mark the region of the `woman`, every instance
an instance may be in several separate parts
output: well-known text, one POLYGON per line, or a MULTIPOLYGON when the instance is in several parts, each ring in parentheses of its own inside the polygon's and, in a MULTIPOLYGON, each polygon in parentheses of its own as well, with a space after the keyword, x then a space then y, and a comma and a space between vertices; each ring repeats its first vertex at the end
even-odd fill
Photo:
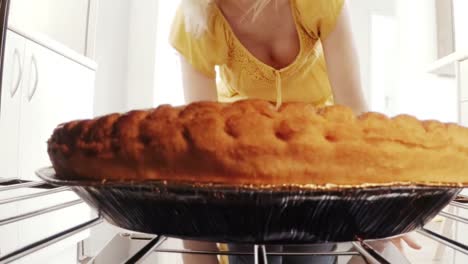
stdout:
POLYGON ((342 0, 184 0, 175 19, 171 36, 171 43, 182 56, 182 68, 186 101, 191 102, 201 100, 217 100, 227 102, 248 98, 258 98, 280 103, 284 101, 305 101, 320 106, 333 103, 348 105, 357 112, 365 111, 366 107, 361 89, 358 62, 352 38, 347 7, 342 0), (219 66, 221 81, 216 85, 215 66, 219 66))
MULTIPOLYGON (((368 111, 361 88, 359 66, 351 31, 348 10, 344 0, 183 0, 175 19, 170 38, 172 46, 181 54, 181 60, 185 98, 187 103, 207 100, 227 102, 250 98, 262 99, 277 103, 278 108, 285 101, 299 101, 311 103, 318 107, 335 103, 349 106, 357 113, 368 111), (219 77, 214 69, 219 66, 219 77)), ((191 263, 217 263, 216 259, 205 257, 190 257, 191 263)), ((216 248, 213 244, 202 244, 186 242, 187 248, 198 249, 216 248)), ((330 263, 330 258, 316 259, 314 263, 330 263)), ((241 258, 232 258, 229 264, 244 263, 241 258)), ((291 260, 290 263, 304 263, 291 260)))

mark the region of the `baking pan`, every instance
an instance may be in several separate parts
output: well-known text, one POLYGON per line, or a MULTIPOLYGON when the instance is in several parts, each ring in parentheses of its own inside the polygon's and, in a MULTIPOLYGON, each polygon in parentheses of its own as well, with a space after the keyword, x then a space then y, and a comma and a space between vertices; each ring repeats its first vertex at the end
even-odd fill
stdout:
POLYGON ((425 186, 394 184, 386 186, 373 186, 369 185, 341 187, 335 186, 255 186, 233 187, 217 185, 199 185, 158 181, 119 182, 68 181, 57 178, 52 167, 38 170, 39 177, 51 184, 62 186, 69 186, 85 201, 91 206, 100 211, 107 221, 117 226, 133 231, 186 239, 230 243, 269 244, 304 244, 330 242, 345 242, 363 239, 378 239, 391 237, 412 231, 423 226, 434 217, 460 193, 461 188, 445 186, 425 186))

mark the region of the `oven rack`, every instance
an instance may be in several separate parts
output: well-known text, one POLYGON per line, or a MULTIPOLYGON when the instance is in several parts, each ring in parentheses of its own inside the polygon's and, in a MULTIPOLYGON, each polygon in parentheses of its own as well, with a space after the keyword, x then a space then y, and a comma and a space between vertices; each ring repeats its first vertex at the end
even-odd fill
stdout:
MULTIPOLYGON (((366 241, 358 241, 352 243, 353 248, 348 251, 310 252, 283 252, 267 251, 265 245, 255 245, 250 252, 242 252, 225 250, 209 251, 201 251, 182 249, 169 249, 162 247, 168 237, 157 235, 127 234, 120 234, 132 240, 146 240, 145 245, 122 263, 125 264, 142 263, 147 257, 154 253, 165 253, 211 255, 217 256, 224 255, 228 256, 239 255, 245 255, 254 256, 255 264, 267 264, 267 256, 360 256, 368 263, 384 264, 392 262, 382 255, 366 241)), ((26 245, 6 255, 0 257, 0 264, 13 262, 65 239, 102 223, 104 220, 99 212, 98 216, 61 232, 51 235, 29 245, 26 245)), ((70 187, 57 187, 41 181, 25 181, 18 179, 0 179, 0 193, 23 188, 32 188, 41 189, 41 192, 4 199, 0 201, 0 206, 3 205, 23 201, 67 191, 71 191, 70 187)), ((5 225, 20 221, 83 203, 80 199, 62 203, 0 220, 0 228, 5 225)), ((437 242, 442 246, 451 248, 458 252, 468 255, 468 246, 458 241, 454 240, 443 234, 438 233, 425 228, 421 228, 417 232, 437 242)), ((457 215, 452 212, 443 211, 438 215, 457 223, 468 224, 468 219, 457 215)), ((468 196, 460 195, 457 199, 450 203, 450 206, 457 209, 468 210, 468 196)), ((93 258, 89 258, 86 263, 92 263, 93 258)))
MULTIPOLYGON (((99 213, 98 216, 92 219, 52 235, 28 245, 23 246, 13 252, 4 255, 0 255, 0 264, 13 262, 38 251, 61 241, 74 235, 89 229, 103 222, 103 219, 99 213)), ((50 195, 72 190, 68 187, 59 187, 53 186, 42 181, 26 181, 14 178, 9 179, 0 179, 0 193, 27 188, 33 188, 41 191, 40 192, 24 195, 20 195, 5 199, 0 199, 0 206, 47 196, 50 195)), ((0 217, 0 227, 17 222, 46 214, 73 206, 84 203, 81 199, 76 199, 36 210, 31 211, 2 219, 0 217)))

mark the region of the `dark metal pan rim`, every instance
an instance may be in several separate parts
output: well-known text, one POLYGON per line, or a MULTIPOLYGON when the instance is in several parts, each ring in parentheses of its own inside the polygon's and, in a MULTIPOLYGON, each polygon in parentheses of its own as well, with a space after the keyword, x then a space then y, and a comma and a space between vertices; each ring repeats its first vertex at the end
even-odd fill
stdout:
POLYGON ((112 180, 72 179, 66 180, 62 177, 57 176, 53 167, 46 167, 36 171, 37 176, 49 183, 57 185, 93 187, 126 187, 130 186, 135 187, 142 186, 163 186, 169 188, 175 187, 176 188, 214 189, 218 190, 227 189, 231 189, 251 191, 253 190, 262 191, 286 191, 290 190, 307 191, 334 191, 368 189, 379 189, 383 188, 388 189, 396 188, 403 189, 428 188, 436 188, 459 189, 465 187, 463 184, 457 183, 429 182, 398 182, 398 181, 386 183, 366 183, 355 185, 344 185, 328 184, 324 185, 306 184, 262 185, 249 184, 241 185, 235 185, 212 183, 197 183, 176 181, 158 180, 133 180, 129 181, 123 180, 112 180))
POLYGON ((52 168, 47 168, 36 172, 42 179, 51 184, 68 186, 86 202, 101 213, 110 223, 125 229, 144 233, 159 234, 171 237, 225 243, 256 244, 301 244, 356 241, 362 239, 368 240, 395 237, 412 231, 423 226, 452 201, 463 190, 457 185, 434 185, 407 183, 394 183, 374 185, 370 184, 355 186, 294 186, 290 185, 280 186, 239 186, 217 185, 153 181, 130 182, 63 180, 57 178, 52 168))

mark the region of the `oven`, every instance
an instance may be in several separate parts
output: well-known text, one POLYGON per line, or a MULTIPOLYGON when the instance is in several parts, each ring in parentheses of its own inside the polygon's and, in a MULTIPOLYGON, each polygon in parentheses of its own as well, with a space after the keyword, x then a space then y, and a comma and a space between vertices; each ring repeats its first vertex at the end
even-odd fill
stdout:
MULTIPOLYGON (((125 95, 132 95, 130 91, 116 86, 125 82, 144 86, 139 79, 122 77, 127 64, 133 74, 145 48, 131 41, 149 34, 138 34, 137 26, 147 22, 137 19, 140 13, 150 14, 153 9, 142 6, 131 6, 133 1, 123 0, 101 1, 101 8, 113 11, 102 13, 97 11, 97 0, 75 1, 77 13, 70 20, 76 19, 77 32, 69 33, 60 41, 52 40, 42 34, 33 34, 21 27, 21 18, 15 18, 18 23, 8 25, 8 18, 10 1, 0 0, 0 26, 2 30, 0 45, 0 115, 3 121, 8 119, 8 123, 0 123, 0 218, 0 263, 182 263, 182 255, 252 256, 257 263, 267 263, 267 256, 331 256, 337 258, 337 263, 347 263, 353 259, 358 263, 468 263, 468 193, 464 192, 423 229, 417 230, 415 236, 424 248, 420 251, 407 250, 403 255, 391 244, 380 241, 360 241, 334 245, 332 250, 310 252, 302 247, 292 245, 286 250, 278 251, 268 245, 256 245, 238 250, 197 251, 184 249, 181 240, 156 234, 145 234, 109 227, 100 212, 93 210, 68 187, 57 187, 41 181, 34 175, 34 171, 48 164, 44 143, 53 128, 60 122, 78 118, 85 118, 108 112, 125 110, 126 105, 142 106, 153 91, 143 90, 141 98, 132 97, 123 103, 125 95), (99 23, 105 24, 108 39, 101 40, 96 37, 101 30, 99 23), (116 32, 111 30, 126 28, 123 23, 121 17, 132 16, 134 12, 127 30, 116 32), (127 46, 108 37, 118 35, 118 40, 131 39, 127 46), (113 68, 112 72, 98 72, 97 60, 102 68, 113 68), (100 21, 100 17, 114 18, 113 23, 100 21), (127 51, 128 61, 118 56, 127 51), (62 45, 71 39, 75 40, 72 44, 62 45), (111 230, 103 235, 101 229, 111 230), (71 87, 64 92, 60 87, 71 87), (114 17, 112 12, 123 14, 114 17), (81 108, 75 107, 78 101, 81 108)), ((458 77, 455 81, 459 94, 464 96, 468 90, 466 75, 468 53, 452 55, 435 63, 430 71, 439 72, 433 67, 442 68, 456 60, 458 77)), ((466 98, 457 98, 456 116, 459 122, 467 124, 466 98)), ((16 1, 16 7, 31 5, 34 1, 16 1)), ((60 39, 61 32, 50 30, 50 34, 60 39)), ((61 14, 63 8, 55 10, 54 16, 66 15, 61 14)), ((372 42, 368 35, 362 38, 362 42, 372 42)), ((151 44, 157 43, 156 39, 146 39, 151 44)), ((357 22, 363 25, 370 26, 362 21, 357 22)), ((57 5, 65 3, 60 0, 57 5)), ((49 4, 55 1, 47 0, 49 4)))

